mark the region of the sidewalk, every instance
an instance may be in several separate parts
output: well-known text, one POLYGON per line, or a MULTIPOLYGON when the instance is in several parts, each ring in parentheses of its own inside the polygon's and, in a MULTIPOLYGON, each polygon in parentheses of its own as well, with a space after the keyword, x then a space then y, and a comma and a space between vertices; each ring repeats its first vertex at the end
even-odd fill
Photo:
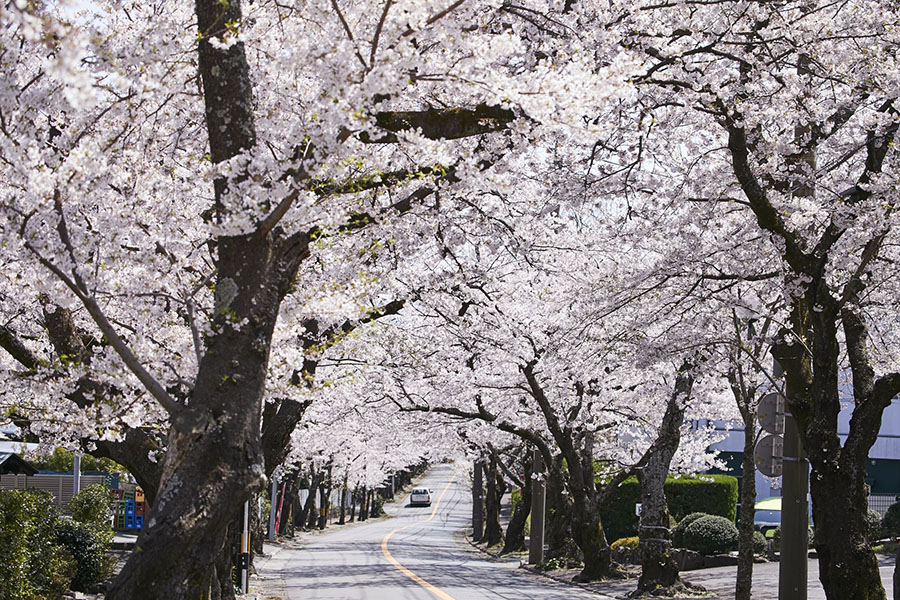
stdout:
MULTIPOLYGON (((685 581, 703 586, 710 594, 702 597, 724 600, 733 600, 736 577, 736 566, 729 566, 687 571, 680 574, 685 581)), ((540 572, 527 565, 527 570, 592 591, 603 597, 621 599, 636 588, 637 581, 636 576, 622 581, 608 581, 586 584, 574 584, 571 579, 578 573, 577 569, 540 572)), ((767 562, 754 564, 753 576, 752 595, 754 600, 772 600, 778 597, 779 562, 767 562)), ((826 600, 824 591, 819 580, 818 559, 809 559, 808 564, 808 577, 807 600, 826 600)), ((881 577, 889 599, 891 596, 892 577, 895 559, 890 556, 878 555, 881 577)), ((679 596, 687 599, 696 596, 679 596)))

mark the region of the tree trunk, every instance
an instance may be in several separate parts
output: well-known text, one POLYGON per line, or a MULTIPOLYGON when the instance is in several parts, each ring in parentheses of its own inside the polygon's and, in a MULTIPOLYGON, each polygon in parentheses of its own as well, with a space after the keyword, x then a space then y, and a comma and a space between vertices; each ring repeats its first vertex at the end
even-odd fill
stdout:
POLYGON ((572 535, 583 556, 584 567, 575 580, 581 582, 595 581, 617 575, 611 559, 611 551, 603 530, 600 517, 600 500, 594 480, 593 431, 575 432, 564 450, 568 455, 568 480, 573 506, 571 526, 572 535))
POLYGON ((284 536, 293 537, 295 531, 297 510, 299 477, 298 473, 294 473, 286 476, 283 487, 282 514, 279 526, 278 534, 284 536))
POLYGON ((641 572, 636 591, 631 595, 638 597, 647 594, 660 596, 673 595, 687 586, 680 579, 678 566, 671 554, 671 542, 669 526, 669 516, 664 488, 672 459, 680 443, 680 431, 683 420, 685 405, 693 384, 693 378, 690 372, 691 365, 685 361, 676 377, 675 386, 656 438, 651 448, 646 465, 637 472, 641 490, 640 540, 641 572))
POLYGON ((483 540, 489 547, 499 544, 502 540, 502 529, 500 525, 500 505, 505 486, 501 475, 498 471, 496 452, 491 452, 484 469, 486 486, 485 505, 485 528, 483 540))
POLYGON ((358 510, 359 514, 358 521, 364 521, 367 519, 368 511, 368 495, 366 486, 364 484, 361 491, 359 508, 358 510))
POLYGON ((356 486, 350 496, 349 522, 354 522, 355 518, 356 507, 359 491, 358 486, 356 486))
MULTIPOLYGON (((300 527, 307 527, 310 521, 311 517, 315 515, 315 499, 320 483, 321 477, 319 472, 311 470, 309 480, 308 496, 301 510, 298 515, 297 521, 300 527)), ((309 529, 313 526, 309 524, 309 529)))
MULTIPOLYGON (((208 596, 214 563, 222 552, 227 525, 253 490, 265 484, 260 420, 272 335, 281 302, 302 260, 308 256, 309 235, 304 232, 287 237, 282 231, 270 229, 215 239, 216 308, 189 402, 173 407, 165 459, 154 509, 137 542, 137 548, 110 587, 107 597, 111 600, 156 599, 204 600, 208 596)), ((197 0, 195 7, 200 38, 198 42, 198 67, 206 108, 206 122, 211 161, 217 165, 256 145, 252 87, 243 43, 213 45, 212 37, 222 42, 229 22, 243 22, 240 0, 233 0, 224 5, 214 0, 197 0)), ((214 218, 223 218, 228 181, 222 177, 214 180, 214 218)))
POLYGON ((530 457, 531 453, 526 451, 523 463, 525 467, 520 496, 520 500, 516 505, 507 528, 504 546, 500 554, 525 550, 525 527, 531 508, 531 497, 532 483, 531 479, 533 464, 530 457))
POLYGON ((587 494, 577 494, 573 499, 572 531, 574 540, 583 554, 584 566, 580 574, 574 580, 581 582, 595 581, 610 577, 613 573, 610 548, 601 525, 599 510, 599 504, 587 494))
MULTIPOLYGON (((804 335, 807 344, 777 344, 773 351, 785 370, 787 403, 795 419, 812 467, 810 487, 820 578, 827 597, 844 600, 886 600, 886 594, 881 582, 877 559, 866 536, 867 491, 865 480, 865 466, 869 450, 877 438, 883 411, 897 391, 900 376, 886 376, 876 381, 864 348, 868 335, 860 317, 846 309, 842 314, 848 353, 853 372, 855 406, 848 436, 842 447, 836 430, 837 416, 841 408, 839 389, 839 348, 835 317, 826 310, 813 310, 808 300, 796 303, 792 316, 794 329, 804 335), (812 347, 811 356, 803 350, 812 347)), ((820 296, 818 302, 827 308, 834 301, 820 296)))
POLYGON ((318 490, 322 488, 320 483, 317 490, 310 490, 307 502, 308 507, 306 523, 304 525, 305 528, 310 530, 316 528, 319 516, 316 505, 316 497, 318 490))
MULTIPOLYGON (((244 446, 236 447, 235 441, 243 437, 226 425, 223 429, 232 430, 233 434, 202 434, 193 440, 172 432, 167 457, 179 446, 188 446, 192 460, 184 460, 165 481, 150 519, 140 535, 135 551, 109 590, 108 597, 112 600, 137 598, 158 599, 178 598, 202 600, 206 598, 210 587, 214 563, 222 551, 225 540, 225 528, 241 506, 249 488, 261 483, 261 456, 257 457, 258 474, 254 475, 246 459, 253 455, 244 446), (244 463, 245 469, 228 468, 244 463)), ((253 437, 245 434, 244 439, 253 437)))
POLYGON ((864 465, 860 465, 859 470, 844 469, 837 473, 829 473, 825 478, 818 470, 812 474, 810 488, 813 499, 813 516, 816 524, 815 547, 818 555, 821 581, 828 598, 860 600, 886 600, 886 594, 881 582, 878 562, 868 539, 866 519, 867 499, 863 485, 865 476, 864 465))
POLYGON ((321 530, 325 528, 327 523, 328 515, 330 508, 330 499, 331 491, 330 476, 329 474, 328 483, 320 486, 319 493, 319 516, 317 524, 317 528, 321 530))
POLYGON ((340 511, 339 524, 342 525, 346 523, 346 498, 348 493, 347 486, 347 477, 345 477, 341 489, 340 507, 340 511))
POLYGON ((238 563, 237 557, 240 539, 240 531, 239 522, 236 515, 229 524, 226 534, 226 542, 214 567, 211 584, 210 595, 213 600, 235 600, 235 588, 232 576, 233 569, 238 563))
POLYGON ((562 472, 562 455, 556 455, 548 465, 546 484, 546 513, 545 540, 548 548, 544 559, 582 559, 576 555, 578 551, 571 536, 571 522, 572 508, 571 501, 564 491, 564 482, 562 472))
POLYGON ((472 535, 472 541, 478 543, 482 541, 484 537, 484 525, 483 476, 485 471, 482 458, 474 461, 473 466, 472 508, 473 506, 472 521, 473 532, 472 535))

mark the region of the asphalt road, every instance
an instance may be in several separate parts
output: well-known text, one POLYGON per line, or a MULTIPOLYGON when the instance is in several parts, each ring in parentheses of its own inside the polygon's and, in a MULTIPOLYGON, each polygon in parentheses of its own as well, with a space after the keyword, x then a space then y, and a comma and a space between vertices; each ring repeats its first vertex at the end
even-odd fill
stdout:
POLYGON ((542 600, 597 599, 597 595, 517 569, 515 564, 486 560, 465 542, 461 534, 471 519, 471 496, 465 481, 466 473, 454 474, 454 465, 440 465, 432 470, 418 485, 434 489, 432 507, 410 507, 407 498, 399 499, 391 510, 393 518, 343 527, 331 527, 321 534, 305 540, 300 547, 281 547, 266 561, 256 564, 263 584, 259 597, 264 600, 269 598, 335 600, 522 600, 529 599, 542 600))

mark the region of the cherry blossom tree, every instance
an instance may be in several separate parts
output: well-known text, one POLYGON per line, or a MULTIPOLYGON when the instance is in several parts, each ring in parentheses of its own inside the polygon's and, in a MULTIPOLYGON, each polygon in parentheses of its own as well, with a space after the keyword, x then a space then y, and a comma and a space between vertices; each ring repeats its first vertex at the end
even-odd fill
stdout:
MULTIPOLYGON (((1 8, 4 85, 0 109, 4 262, 21 275, 8 295, 30 314, 40 293, 73 312, 79 327, 97 338, 89 368, 119 393, 95 398, 91 410, 128 403, 133 426, 153 422, 167 430, 155 507, 134 554, 113 586, 109 597, 205 597, 215 574, 211 563, 223 545, 224 525, 266 474, 260 431, 273 340, 280 317, 287 324, 299 322, 298 310, 281 306, 315 269, 300 268, 311 263, 335 269, 317 280, 343 286, 355 263, 382 243, 398 256, 417 250, 416 229, 453 210, 440 193, 442 186, 464 187, 530 137, 529 129, 545 123, 548 132, 566 129, 585 109, 573 97, 602 102, 620 65, 585 60, 569 41, 546 34, 547 25, 495 3, 357 2, 318 2, 296 7, 268 3, 210 2, 189 6, 93 3, 91 14, 76 14, 78 6, 11 3, 1 8)), ((591 48, 603 33, 598 31, 580 47, 591 48)), ((46 376, 40 394, 53 395, 46 376)))
POLYGON ((638 80, 653 88, 658 98, 692 109, 705 137, 695 137, 695 164, 684 191, 695 200, 717 204, 752 223, 767 252, 778 258, 785 307, 776 355, 786 371, 787 399, 812 467, 811 488, 821 580, 829 598, 884 598, 875 558, 864 536, 866 455, 877 436, 883 409, 900 390, 892 325, 896 320, 894 254, 895 139, 897 130, 893 57, 897 34, 884 23, 894 22, 893 5, 857 2, 833 6, 792 3, 776 5, 735 3, 662 7, 643 6, 631 13, 632 39, 647 56, 647 72, 638 80), (845 372, 852 379, 854 412, 848 437, 842 444, 836 432, 841 400, 840 383, 845 372), (731 171, 729 178, 711 176, 726 167, 731 171))

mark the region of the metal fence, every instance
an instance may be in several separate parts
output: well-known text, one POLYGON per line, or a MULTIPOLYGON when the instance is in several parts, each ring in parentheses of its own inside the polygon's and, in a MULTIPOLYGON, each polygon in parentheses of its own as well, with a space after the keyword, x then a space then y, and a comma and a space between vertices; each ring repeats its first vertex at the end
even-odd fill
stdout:
POLYGON ((883 517, 889 507, 896 502, 900 501, 900 495, 894 494, 878 494, 868 496, 868 508, 877 512, 883 517))
MULTIPOLYGON (((57 505, 65 509, 74 495, 73 484, 73 474, 39 474, 32 476, 9 474, 5 474, 0 477, 0 489, 36 489, 50 492, 53 496, 57 505)), ((98 484, 107 485, 107 477, 103 475, 82 475, 80 479, 80 489, 92 484, 98 484)))

